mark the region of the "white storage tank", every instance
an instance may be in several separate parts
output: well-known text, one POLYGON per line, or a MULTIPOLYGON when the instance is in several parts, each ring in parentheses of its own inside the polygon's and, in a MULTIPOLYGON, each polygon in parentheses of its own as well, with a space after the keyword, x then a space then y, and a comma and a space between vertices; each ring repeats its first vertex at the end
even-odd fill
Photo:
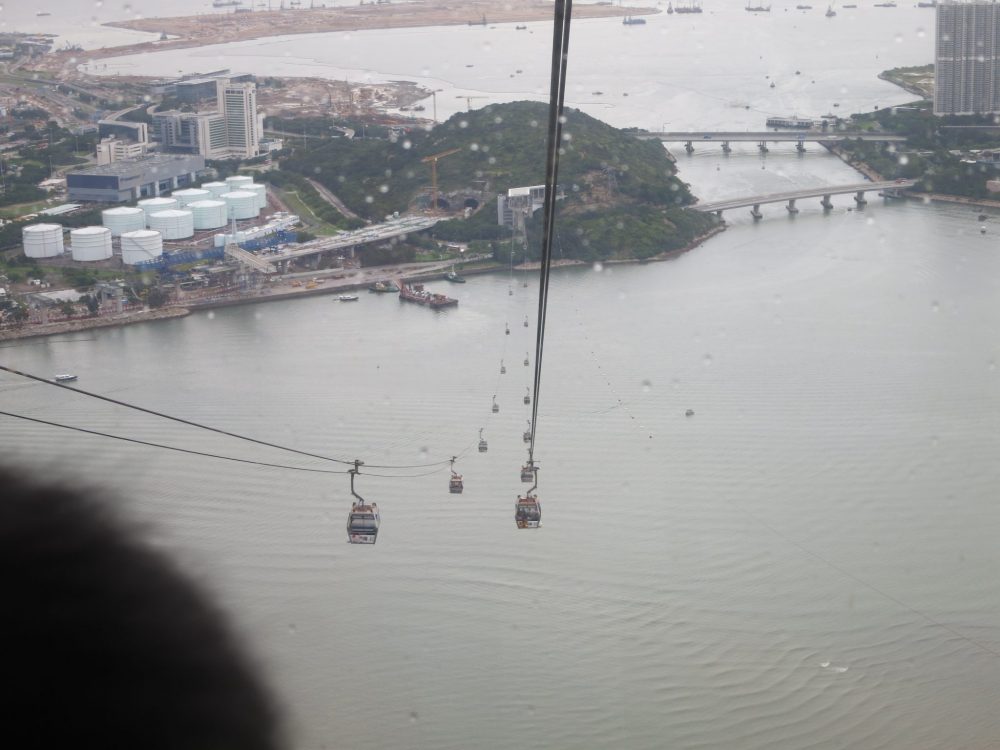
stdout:
POLYGON ((201 189, 208 190, 215 199, 226 193, 231 191, 225 182, 218 181, 216 182, 208 182, 202 184, 201 189))
POLYGON ((195 230, 215 229, 225 226, 227 222, 228 210, 226 202, 221 200, 202 200, 187 204, 186 209, 193 213, 193 225, 195 230))
POLYGON ((142 208, 121 206, 108 209, 102 211, 102 224, 110 230, 113 236, 118 236, 124 233, 145 228, 146 220, 145 213, 142 208))
POLYGON ((191 210, 171 209, 151 214, 149 218, 149 229, 159 231, 165 240, 188 239, 194 234, 193 215, 191 210))
POLYGON ((226 182, 230 192, 247 189, 249 185, 253 184, 253 178, 249 176, 239 175, 227 177, 226 182))
POLYGON ((126 232, 121 235, 122 260, 125 265, 135 265, 140 262, 153 259, 163 255, 163 238, 160 232, 152 230, 141 229, 134 231, 126 232))
POLYGON ((137 205, 145 212, 146 218, 146 225, 148 226, 150 216, 154 213, 167 210, 177 209, 179 206, 178 201, 172 198, 162 197, 148 198, 150 199, 138 200, 137 205))
POLYGON ((254 192, 257 196, 257 206, 261 211, 267 207, 267 202, 266 185, 254 183, 245 186, 240 189, 254 192))
POLYGON ((43 258, 59 256, 64 252, 63 235, 63 227, 58 224, 36 224, 24 227, 22 231, 22 237, 24 253, 28 258, 43 258))
POLYGON ((233 191, 223 195, 222 198, 226 203, 228 207, 228 219, 247 219, 256 218, 259 212, 258 203, 258 198, 256 193, 248 191, 233 191))
POLYGON ((74 261, 95 261, 107 259, 112 257, 112 234, 109 228, 101 226, 90 226, 70 230, 72 257, 74 261))
POLYGON ((171 197, 178 201, 178 208, 184 208, 192 202, 210 199, 212 195, 208 190, 196 188, 191 188, 187 189, 176 190, 171 193, 171 197))

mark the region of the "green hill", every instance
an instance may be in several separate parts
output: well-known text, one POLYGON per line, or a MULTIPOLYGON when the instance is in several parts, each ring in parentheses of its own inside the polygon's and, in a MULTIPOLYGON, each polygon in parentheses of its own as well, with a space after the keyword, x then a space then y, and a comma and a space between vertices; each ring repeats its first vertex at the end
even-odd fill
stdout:
MULTIPOLYGON (((536 102, 514 102, 456 115, 430 131, 414 130, 394 140, 328 140, 283 161, 283 167, 320 180, 361 216, 377 221, 394 212, 430 206, 431 168, 423 158, 458 148, 438 161, 438 192, 451 209, 474 208, 471 217, 442 222, 433 233, 445 240, 496 240, 509 238, 509 231, 497 225, 496 195, 512 187, 544 183, 545 139, 548 105, 536 102)), ((680 208, 694 200, 658 141, 643 141, 576 110, 567 110, 559 182, 567 197, 558 204, 557 223, 563 256, 587 259, 645 257, 682 246, 712 225, 715 219, 680 208)), ((529 226, 530 247, 537 253, 537 229, 529 226)), ((532 224, 539 225, 542 214, 538 211, 532 224)))

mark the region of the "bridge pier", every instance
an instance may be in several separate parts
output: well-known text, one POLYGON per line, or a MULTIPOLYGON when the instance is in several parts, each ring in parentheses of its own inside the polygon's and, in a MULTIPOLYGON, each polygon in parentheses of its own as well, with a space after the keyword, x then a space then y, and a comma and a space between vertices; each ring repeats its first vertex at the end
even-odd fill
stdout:
POLYGON ((796 145, 796 149, 799 154, 802 154, 806 152, 806 150, 803 141, 799 140, 796 145))
POLYGON ((760 210, 760 204, 753 204, 752 208, 750 213, 755 221, 762 219, 763 215, 760 210))
POLYGON ((789 214, 793 215, 799 213, 799 209, 796 206, 796 199, 790 199, 786 207, 789 214))
POLYGON ((866 205, 867 201, 864 196, 865 191, 858 191, 855 196, 855 201, 858 207, 860 208, 866 205))
POLYGON ((759 150, 762 155, 766 155, 769 151, 765 141, 761 141, 758 145, 759 150))
POLYGON ((731 149, 729 141, 724 141, 722 144, 722 150, 724 154, 730 154, 732 149, 731 149))
POLYGON ((689 154, 693 153, 694 149, 693 145, 691 141, 687 141, 684 146, 687 153, 689 154))
POLYGON ((828 194, 822 197, 821 206, 826 210, 830 210, 834 207, 831 200, 831 196, 828 194))

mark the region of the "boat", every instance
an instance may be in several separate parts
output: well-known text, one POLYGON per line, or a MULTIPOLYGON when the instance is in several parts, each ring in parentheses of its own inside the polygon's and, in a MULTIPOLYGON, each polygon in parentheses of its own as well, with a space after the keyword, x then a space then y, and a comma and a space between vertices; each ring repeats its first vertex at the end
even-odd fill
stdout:
POLYGON ((674 12, 673 5, 672 7, 672 2, 669 2, 668 5, 667 13, 669 14, 673 14, 674 12))
POLYGON ((694 416, 695 412, 691 409, 687 409, 685 413, 685 417, 690 417, 694 416))
POLYGON ((515 25, 515 30, 526 30, 528 26, 524 25, 517 25, 516 27, 515 25))
POLYGON ((525 497, 518 496, 515 506, 515 522, 518 529, 533 528, 540 528, 541 508, 537 496, 526 492, 525 497))
POLYGON ((603 91, 596 90, 598 91, 592 91, 592 95, 599 96, 603 95, 603 91))
POLYGON ((624 26, 625 25, 645 25, 647 21, 643 18, 630 16, 625 16, 622 22, 624 26))
POLYGON ((444 276, 449 282, 456 283, 466 283, 465 279, 459 275, 458 275, 453 265, 451 270, 444 276))
POLYGON ((838 14, 832 9, 832 5, 827 7, 828 8, 825 14, 826 17, 834 17, 838 14))
POLYGON ((400 292, 399 287, 391 281, 377 281, 368 287, 369 291, 379 293, 400 292))
POLYGON ((979 214, 977 217, 977 221, 986 221, 988 217, 986 214, 979 214))
POLYGON ((341 302, 347 302, 358 301, 359 297, 356 295, 339 295, 337 299, 341 302))
POLYGON ((889 2, 875 3, 873 7, 892 8, 897 8, 897 3, 890 0, 889 2))
POLYGON ((766 119, 766 127, 771 128, 808 129, 813 128, 814 124, 812 119, 802 118, 794 115, 790 117, 771 117, 766 119))
POLYGON ((801 10, 810 10, 814 7, 813 6, 806 4, 800 4, 795 6, 796 9, 801 10))
POLYGON ((55 382, 72 382, 77 380, 78 376, 76 374, 65 373, 61 374, 57 374, 54 378, 55 382))
POLYGON ((676 7, 675 12, 680 13, 702 13, 703 11, 699 0, 690 0, 692 1, 685 5, 680 4, 676 7))
POLYGON ((215 8, 221 8, 238 6, 242 4, 241 0, 213 0, 212 6, 215 8))
POLYGON ((771 12, 771 5, 766 6, 758 5, 750 6, 749 1, 745 7, 745 11, 750 12, 756 13, 761 12, 771 12))
POLYGON ((776 87, 776 84, 772 81, 770 84, 770 88, 772 88, 772 89, 776 87))
POLYGON ((37 12, 36 15, 38 17, 42 17, 51 16, 51 12, 37 12))
POLYGON ((403 283, 399 283, 399 299, 430 307, 434 309, 440 309, 446 307, 458 305, 458 300, 444 295, 430 292, 424 289, 423 284, 416 284, 410 285, 403 283))
POLYGON ((938 4, 936 0, 930 0, 930 2, 918 2, 917 5, 918 8, 935 8, 938 4))

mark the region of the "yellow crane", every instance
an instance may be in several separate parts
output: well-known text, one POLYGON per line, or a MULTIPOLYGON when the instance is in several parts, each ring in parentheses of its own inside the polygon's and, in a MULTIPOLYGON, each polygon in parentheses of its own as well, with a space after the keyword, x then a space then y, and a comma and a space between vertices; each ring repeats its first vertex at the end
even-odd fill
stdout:
POLYGON ((458 152, 462 150, 461 148, 455 148, 440 153, 423 158, 422 162, 431 164, 432 176, 432 212, 437 213, 438 209, 437 163, 440 159, 458 152))

